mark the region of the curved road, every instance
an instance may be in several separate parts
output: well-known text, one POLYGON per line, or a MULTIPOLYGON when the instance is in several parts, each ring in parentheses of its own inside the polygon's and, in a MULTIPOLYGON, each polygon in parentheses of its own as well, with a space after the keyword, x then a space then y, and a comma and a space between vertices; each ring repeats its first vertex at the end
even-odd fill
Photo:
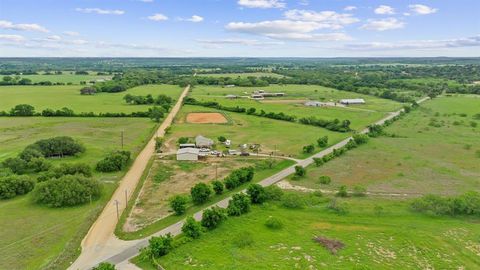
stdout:
POLYGON ((177 102, 165 119, 156 132, 136 158, 129 170, 124 176, 120 182, 118 187, 109 201, 97 219, 90 228, 87 234, 81 244, 82 250, 81 254, 69 269, 88 269, 92 262, 96 262, 100 259, 106 257, 111 256, 112 252, 119 251, 128 246, 125 243, 114 236, 114 232, 117 222, 116 202, 118 202, 119 215, 125 208, 125 203, 126 195, 129 199, 136 187, 143 173, 147 166, 148 162, 155 151, 155 137, 163 137, 166 129, 170 126, 181 107, 183 99, 188 93, 190 86, 186 86, 180 96, 177 102))
MULTIPOLYGON (((116 265, 118 270, 137 269, 137 267, 129 263, 128 261, 139 253, 139 249, 148 246, 148 241, 151 236, 139 240, 131 241, 123 241, 116 239, 110 250, 101 256, 91 257, 91 261, 84 261, 84 264, 78 265, 80 269, 89 269, 103 261, 107 261, 116 265)), ((294 166, 299 165, 305 167, 314 163, 313 158, 320 158, 347 144, 352 137, 349 137, 336 144, 308 158, 299 161, 295 164, 259 182, 260 185, 264 186, 268 186, 276 183, 287 177, 295 172, 294 166)), ((156 233, 152 236, 158 236, 170 233, 174 236, 180 234, 182 225, 184 221, 183 220, 171 225, 156 233)), ((374 123, 380 125, 400 114, 404 110, 403 109, 392 113, 380 120, 374 123)), ((224 208, 226 208, 231 197, 228 197, 206 208, 217 206, 224 208)), ((194 218, 199 221, 202 216, 203 210, 195 213, 194 218)), ((428 97, 418 101, 419 104, 429 99, 428 97)), ((364 134, 368 132, 368 127, 359 133, 364 134)))

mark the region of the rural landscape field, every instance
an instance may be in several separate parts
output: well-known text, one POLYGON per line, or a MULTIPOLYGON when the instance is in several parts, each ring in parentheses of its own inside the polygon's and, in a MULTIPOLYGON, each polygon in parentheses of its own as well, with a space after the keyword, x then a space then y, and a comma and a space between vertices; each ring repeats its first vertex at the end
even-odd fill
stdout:
POLYGON ((397 269, 428 270, 441 269, 468 270, 480 269, 480 45, 478 17, 479 3, 468 1, 378 1, 291 0, 179 1, 169 0, 91 1, 0 0, 0 270, 161 270, 179 269, 238 270, 397 269))

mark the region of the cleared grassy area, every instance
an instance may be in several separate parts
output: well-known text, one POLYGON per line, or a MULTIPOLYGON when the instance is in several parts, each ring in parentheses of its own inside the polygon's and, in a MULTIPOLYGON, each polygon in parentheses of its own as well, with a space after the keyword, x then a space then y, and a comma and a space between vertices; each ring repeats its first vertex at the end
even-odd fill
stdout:
POLYGON ((40 112, 45 108, 58 109, 65 107, 73 109, 76 113, 85 112, 92 112, 96 113, 105 112, 123 112, 127 113, 141 111, 146 111, 152 105, 132 105, 126 104, 123 98, 126 94, 139 95, 144 95, 151 94, 155 96, 160 94, 164 94, 176 99, 181 95, 182 88, 175 85, 144 85, 130 89, 124 92, 116 93, 100 93, 91 96, 80 95, 80 89, 84 86, 76 85, 67 85, 63 86, 4 86, 0 87, 0 111, 8 111, 17 104, 29 104, 35 107, 36 111, 40 112))
POLYGON ((320 86, 298 85, 272 85, 267 87, 238 87, 228 88, 205 86, 199 86, 195 87, 190 96, 198 100, 207 101, 215 101, 226 106, 238 106, 248 108, 253 107, 259 111, 262 109, 267 112, 283 112, 287 114, 297 116, 298 118, 312 116, 331 120, 337 118, 341 120, 347 119, 352 122, 352 128, 356 129, 360 129, 383 117, 388 112, 398 110, 403 104, 394 101, 355 93, 337 90, 320 86), (345 98, 364 98, 367 104, 361 105, 353 105, 346 107, 308 107, 303 105, 305 100, 313 100, 325 102, 335 102, 345 98), (253 91, 260 89, 270 92, 283 92, 287 96, 276 98, 268 98, 262 101, 255 101, 247 98, 253 91), (227 93, 245 97, 232 100, 224 98, 227 93))
MULTIPOLYGON (((167 139, 167 144, 170 150, 175 150, 175 144, 180 137, 194 137, 200 134, 216 141, 219 136, 224 136, 228 139, 232 140, 232 149, 238 149, 239 144, 261 144, 261 153, 270 153, 276 149, 277 154, 296 157, 305 157, 309 155, 302 153, 303 146, 310 144, 316 144, 316 140, 323 136, 328 136, 330 145, 340 141, 348 136, 348 133, 333 132, 322 128, 304 125, 243 114, 226 112, 223 112, 229 120, 229 124, 192 124, 184 122, 186 115, 191 112, 217 112, 217 110, 208 108, 187 105, 182 108, 175 121, 176 124, 172 126, 171 132, 167 139)), ((222 146, 218 145, 218 150, 223 150, 222 146)))
POLYGON ((335 188, 340 185, 344 184, 348 186, 363 185, 370 191, 398 193, 423 193, 456 194, 478 189, 480 182, 480 121, 473 118, 475 114, 480 113, 480 98, 461 96, 454 97, 440 97, 422 104, 419 109, 409 114, 386 129, 387 133, 399 136, 395 138, 385 137, 373 138, 367 144, 349 152, 345 155, 317 168, 313 166, 309 169, 308 177, 297 181, 292 181, 293 184, 312 188, 335 188), (321 185, 317 178, 322 175, 326 175, 332 178, 331 186, 321 185), (475 127, 471 126, 471 122, 479 124, 475 127))
POLYGON ((62 74, 58 74, 48 75, 43 74, 33 75, 20 75, 21 78, 26 78, 32 80, 32 83, 36 83, 45 81, 49 81, 53 83, 66 83, 79 84, 83 81, 87 83, 91 81, 102 81, 109 80, 113 77, 110 75, 98 75, 94 74, 84 75, 77 75, 69 73, 62 74))
MULTIPOLYGON (((263 206, 254 206, 251 212, 241 217, 232 217, 212 231, 204 233, 200 238, 182 245, 157 261, 166 269, 349 269, 475 269, 480 262, 478 254, 480 248, 478 218, 464 218, 434 217, 413 213, 408 210, 408 203, 403 201, 363 198, 338 199, 336 203, 349 210, 346 214, 340 215, 328 209, 326 200, 321 198, 312 198, 314 195, 302 195, 308 198, 309 205, 302 209, 287 209, 274 202, 263 206), (329 250, 313 240, 316 235, 340 241, 345 246, 334 256, 329 250), (265 222, 272 217, 278 219, 284 226, 280 229, 270 229, 265 226, 265 222)), ((140 261, 138 257, 133 260, 144 269, 155 269, 150 264, 140 261)))
POLYGON ((235 78, 239 77, 243 78, 250 77, 272 77, 281 78, 285 76, 279 74, 267 72, 248 72, 246 73, 228 73, 208 74, 197 74, 197 76, 217 77, 228 77, 235 78))
MULTIPOLYGON (((10 269, 39 269, 48 265, 53 269, 66 269, 69 262, 74 260, 81 240, 96 217, 110 197, 119 180, 125 171, 107 174, 95 173, 93 176, 104 183, 104 192, 99 200, 83 206, 54 209, 34 204, 31 200, 30 194, 12 199, 0 201, 0 262, 0 266, 6 266, 10 269)), ((124 143, 124 149, 131 151, 134 158, 148 139, 157 125, 148 119, 92 118, 5 118, 0 118, 0 161, 8 157, 14 156, 27 145, 37 140, 61 135, 70 136, 82 142, 86 148, 86 152, 76 157, 50 160, 55 164, 66 162, 86 162, 92 166, 112 149, 120 149, 120 131, 125 130, 124 143)))

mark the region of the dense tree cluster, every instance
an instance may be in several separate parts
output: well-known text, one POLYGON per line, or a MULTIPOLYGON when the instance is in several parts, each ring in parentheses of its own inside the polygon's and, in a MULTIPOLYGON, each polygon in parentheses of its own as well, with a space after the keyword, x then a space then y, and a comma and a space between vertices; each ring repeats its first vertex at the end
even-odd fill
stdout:
POLYGON ((254 168, 252 167, 244 167, 246 168, 241 168, 233 171, 224 179, 224 183, 225 187, 226 188, 230 190, 234 189, 239 186, 252 180, 254 176, 254 168))
POLYGON ((425 213, 429 213, 437 215, 467 215, 480 216, 480 193, 472 191, 455 197, 443 197, 436 195, 426 195, 413 201, 411 204, 411 208, 415 211, 425 213))
POLYGON ((59 178, 55 178, 44 182, 38 183, 33 193, 33 197, 35 202, 40 204, 44 204, 50 207, 59 207, 79 205, 99 198, 101 194, 102 187, 100 183, 96 180, 82 176, 83 175, 65 175, 59 178))
POLYGON ((304 117, 299 119, 299 123, 307 125, 311 125, 325 128, 326 129, 333 131, 342 132, 346 132, 351 131, 350 124, 352 123, 348 120, 346 120, 340 121, 339 119, 329 120, 319 119, 313 116, 309 117, 304 117))
POLYGON ((33 156, 40 157, 38 156, 49 157, 57 157, 72 156, 81 153, 85 152, 85 147, 80 143, 72 138, 67 136, 58 136, 60 137, 55 137, 38 141, 26 147, 20 156, 33 156))
POLYGON ((31 191, 35 186, 35 180, 28 176, 22 175, 21 176, 15 175, 8 175, 0 177, 0 199, 8 199, 16 197, 16 196, 25 194, 31 191))
POLYGON ((123 99, 129 104, 140 105, 157 105, 162 107, 167 111, 169 111, 173 103, 174 102, 172 98, 162 94, 157 96, 155 99, 151 94, 149 94, 145 96, 128 94, 126 95, 125 95, 123 99))
POLYGON ((129 161, 130 161, 130 157, 131 153, 128 151, 113 151, 108 154, 105 158, 101 160, 97 163, 95 168, 97 171, 104 172, 113 172, 120 171, 125 168, 129 161))
POLYGON ((160 118, 162 118, 165 111, 162 107, 158 107, 155 110, 155 107, 151 108, 147 111, 141 112, 133 112, 129 113, 117 112, 100 112, 102 113, 86 112, 76 113, 71 108, 65 107, 56 110, 48 108, 43 110, 42 112, 36 112, 34 107, 28 104, 19 104, 14 107, 8 112, 0 111, 0 116, 23 116, 21 117, 30 116, 57 117, 107 117, 111 118, 120 117, 151 117, 152 111, 156 111, 158 109, 161 113, 160 118))

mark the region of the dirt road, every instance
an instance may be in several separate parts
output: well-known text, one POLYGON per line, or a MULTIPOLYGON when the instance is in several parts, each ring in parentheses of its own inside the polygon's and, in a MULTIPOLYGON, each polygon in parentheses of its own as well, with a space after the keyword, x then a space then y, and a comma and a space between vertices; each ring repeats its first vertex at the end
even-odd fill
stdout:
MULTIPOLYGON (((131 241, 123 241, 116 239, 114 241, 110 241, 111 245, 109 250, 100 257, 90 257, 94 260, 88 261, 83 261, 84 264, 78 269, 88 269, 103 261, 107 261, 117 265, 117 269, 122 270, 131 269, 135 269, 135 267, 127 261, 138 254, 140 248, 147 247, 150 236, 139 240, 131 241)), ((294 166, 299 165, 306 167, 314 162, 313 158, 318 157, 320 158, 347 144, 352 137, 348 137, 340 142, 308 158, 298 161, 299 162, 259 182, 260 185, 264 186, 268 186, 276 183, 287 177, 295 172, 294 166)), ((154 234, 154 236, 164 235, 170 233, 174 236, 180 234, 182 225, 184 221, 182 220, 165 228, 162 230, 154 234)), ((373 124, 382 124, 386 121, 400 114, 403 109, 392 113, 382 119, 373 124)), ((228 197, 208 207, 215 206, 226 208, 231 197, 228 197)), ((197 220, 201 220, 203 210, 194 213, 194 218, 197 220)), ((421 103, 429 99, 425 98, 418 101, 417 103, 421 103)), ((368 132, 368 128, 366 128, 359 133, 364 133, 368 132)))
POLYGON ((89 269, 91 262, 97 261, 103 257, 107 256, 116 250, 120 251, 131 243, 119 240, 114 236, 114 232, 117 222, 116 202, 118 202, 119 215, 125 208, 125 201, 126 195, 129 199, 136 187, 143 173, 147 166, 149 160, 155 151, 155 137, 161 137, 165 134, 165 130, 170 126, 174 118, 182 106, 182 101, 191 87, 187 86, 183 91, 177 102, 158 129, 155 135, 151 138, 142 151, 141 151, 128 171, 120 182, 118 187, 98 218, 92 226, 83 240, 81 245, 82 249, 82 253, 72 265, 69 269, 89 269))

